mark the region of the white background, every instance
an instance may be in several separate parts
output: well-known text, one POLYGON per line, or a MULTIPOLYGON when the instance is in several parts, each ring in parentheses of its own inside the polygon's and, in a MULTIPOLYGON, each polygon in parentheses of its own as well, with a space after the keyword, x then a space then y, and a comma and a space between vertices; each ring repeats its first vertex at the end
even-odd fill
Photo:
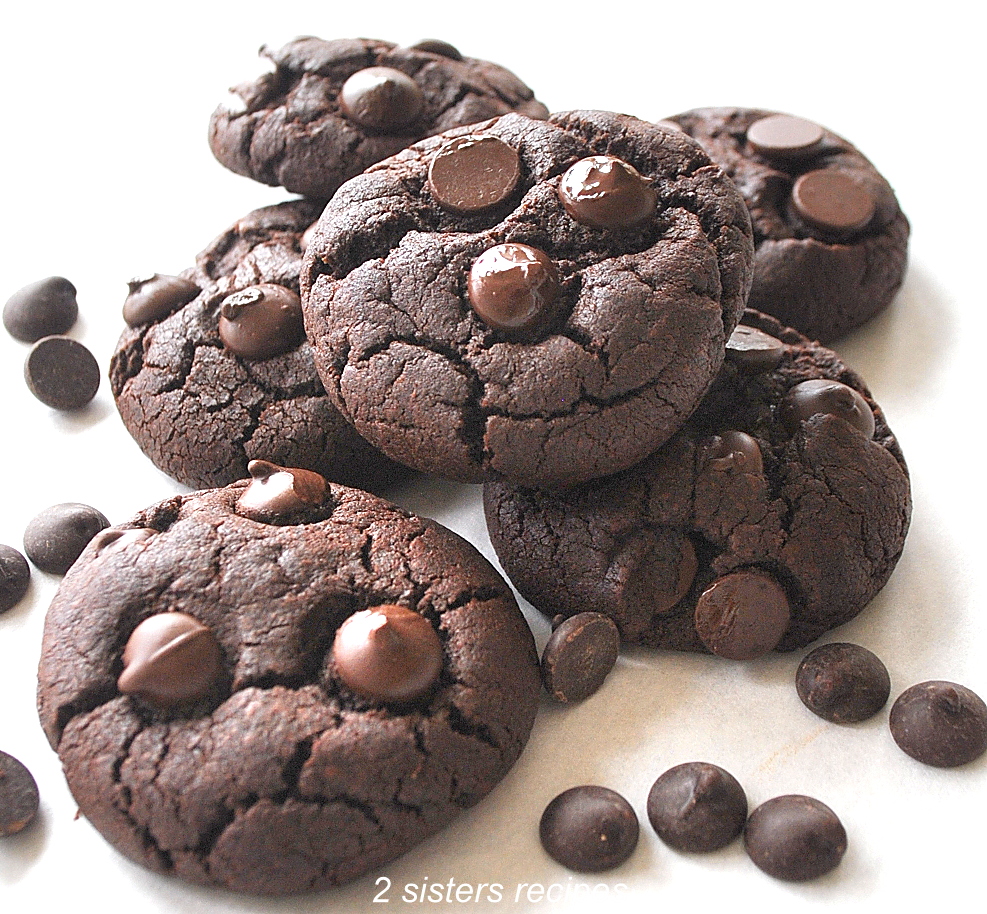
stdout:
MULTIPOLYGON (((128 277, 149 272, 179 272, 220 230, 251 209, 287 196, 227 172, 213 160, 206 143, 207 119, 227 88, 260 72, 255 49, 303 34, 380 37, 402 43, 440 36, 471 56, 497 60, 524 78, 551 109, 603 107, 652 119, 704 105, 758 106, 808 116, 854 141, 890 179, 913 226, 910 266, 903 290, 889 312, 834 348, 866 378, 900 439, 913 476, 914 521, 904 555, 891 582, 859 619, 827 637, 866 644, 887 662, 896 694, 920 679, 951 678, 987 696, 982 378, 984 159, 983 52, 969 3, 938 2, 915 14, 884 4, 557 4, 251 2, 233 4, 41 3, 3 14, 0 65, 0 301, 25 284, 55 273, 77 284, 82 317, 72 334, 93 349, 104 371, 104 385, 91 406, 77 415, 56 414, 32 398, 21 378, 27 347, 0 333, 3 411, 0 445, 0 541, 19 547, 26 522, 51 503, 79 500, 100 508, 114 523, 181 489, 146 461, 119 423, 105 379, 128 277)), ((803 709, 794 692, 793 675, 802 652, 739 666, 711 658, 627 651, 600 693, 577 708, 543 705, 529 747, 501 788, 447 830, 386 868, 339 890, 277 902, 237 897, 145 873, 123 860, 80 818, 34 713, 34 685, 44 613, 59 580, 36 571, 27 598, 0 620, 0 748, 21 758, 36 774, 43 795, 40 817, 26 833, 0 842, 1 909, 226 912, 571 911, 579 883, 600 884, 593 911, 687 910, 854 911, 894 901, 902 911, 946 909, 982 886, 987 759, 951 772, 926 768, 899 752, 887 732, 886 713, 856 727, 827 724, 803 709), (738 843, 711 856, 681 856, 662 845, 646 822, 645 800, 652 781, 669 766, 696 758, 724 765, 745 785, 752 806, 780 793, 815 795, 837 811, 849 832, 849 851, 834 874, 807 885, 780 884, 754 868, 738 843), (540 811, 562 789, 586 781, 606 785, 628 796, 642 821, 640 845, 628 864, 600 878, 573 875, 547 859, 536 840, 540 811), (403 901, 405 885, 500 883, 504 900, 465 904, 403 901), (518 886, 535 883, 569 899, 530 901, 518 886), (388 904, 373 903, 382 876, 391 881, 388 904)), ((433 482, 400 492, 396 500, 457 529, 491 557, 475 488, 433 482)), ((548 635, 546 621, 525 606, 540 646, 548 635)))

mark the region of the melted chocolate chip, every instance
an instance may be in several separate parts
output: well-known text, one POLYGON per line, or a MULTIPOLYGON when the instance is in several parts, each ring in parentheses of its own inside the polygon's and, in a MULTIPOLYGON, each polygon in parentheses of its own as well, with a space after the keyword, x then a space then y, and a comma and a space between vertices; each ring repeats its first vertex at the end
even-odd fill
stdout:
POLYGON ((767 371, 776 367, 780 362, 787 347, 779 340, 755 328, 744 325, 738 325, 731 334, 726 347, 726 357, 729 362, 748 371, 767 371))
POLYGON ((785 161, 810 156, 817 151, 824 137, 824 129, 819 125, 806 119, 784 114, 774 114, 757 120, 748 128, 747 139, 752 147, 767 158, 785 161))
POLYGON ((599 229, 626 229, 639 225, 649 219, 656 211, 657 195, 654 189, 634 167, 620 159, 612 156, 594 156, 582 159, 569 168, 563 176, 558 189, 558 195, 567 213, 577 222, 599 229))
POLYGON ((874 653, 858 645, 847 643, 829 643, 815 649, 805 656, 798 667, 795 680, 797 693, 805 706, 819 717, 835 723, 854 723, 870 718, 884 707, 890 694, 890 677, 886 667, 874 653))
POLYGON ((456 213, 470 213, 482 211, 506 200, 514 191, 520 178, 520 161, 517 151, 499 138, 488 135, 469 135, 456 138, 444 145, 432 158, 428 172, 428 183, 433 196, 442 207, 456 213))
POLYGON ((268 523, 289 523, 303 513, 323 504, 329 491, 328 483, 319 473, 299 468, 284 468, 264 460, 253 460, 248 463, 248 471, 253 479, 238 499, 236 509, 237 513, 250 519, 268 523))
POLYGON ((17 759, 5 752, 0 751, 0 838, 13 835, 23 830, 36 816, 39 806, 39 793, 36 781, 30 771, 17 759))
POLYGON ((704 466, 715 472, 734 472, 758 475, 763 472, 763 460, 760 448, 756 440, 744 432, 733 430, 727 430, 708 439, 705 444, 704 457, 704 466))
POLYGON ((145 542, 155 536, 158 531, 149 527, 139 527, 126 529, 116 528, 106 529, 97 534, 92 541, 96 555, 104 555, 125 550, 132 545, 145 542))
POLYGON ((178 310, 197 296, 201 290, 196 284, 183 277, 155 273, 149 277, 134 279, 128 283, 129 291, 123 305, 123 318, 129 326, 136 327, 142 324, 161 320, 178 310))
POLYGON ((695 628, 700 639, 710 651, 719 656, 734 660, 753 660, 775 649, 788 627, 792 614, 786 593, 774 579, 765 573, 749 569, 731 573, 716 580, 698 599, 695 611, 695 628))
POLYGON ((44 337, 65 334, 72 328, 78 317, 77 289, 69 280, 59 276, 52 276, 30 284, 13 293, 4 305, 2 316, 3 324, 12 337, 23 342, 33 343, 44 337))
POLYGON ((890 732, 897 745, 907 754, 918 761, 931 766, 949 768, 965 764, 978 758, 987 751, 987 706, 980 696, 964 686, 948 681, 927 681, 912 686, 904 691, 893 704, 889 718, 890 732))
POLYGON ((470 273, 468 291, 473 309, 486 324, 495 329, 524 334, 534 333, 550 323, 555 313, 554 306, 558 298, 560 289, 558 274, 554 263, 544 252, 523 244, 507 243, 494 246, 483 253, 474 263, 470 273))
POLYGON ((259 360, 290 352, 305 339, 300 299, 296 293, 280 285, 269 283, 263 283, 232 294, 223 301, 220 312, 219 333, 223 343, 229 351, 248 359, 259 360))
POLYGON ((345 115, 365 128, 386 133, 395 133, 416 121, 424 106, 424 94, 416 82, 403 72, 389 67, 370 67, 356 72, 345 81, 338 100, 345 115))
POLYGON ((801 423, 818 414, 830 415, 840 418, 859 430, 869 439, 874 435, 875 421, 873 413, 865 398, 853 388, 834 380, 822 379, 813 379, 797 384, 788 391, 779 407, 782 422, 791 434, 795 434, 801 423))
POLYGON ((616 624, 607 616, 594 612, 582 612, 563 620, 555 627, 544 649, 541 664, 543 682, 547 691, 558 701, 565 703, 582 701, 596 692, 615 665, 620 650, 620 637, 616 624))
POLYGON ((410 46, 411 49, 436 54, 452 60, 459 61, 463 60, 462 54, 456 47, 449 43, 439 39, 423 39, 410 46))
POLYGON ((838 817, 828 806, 813 798, 797 795, 786 795, 769 800, 756 808, 751 814, 745 827, 744 844, 749 857, 761 870, 778 879, 799 882, 817 878, 833 870, 840 862, 847 848, 846 832, 838 817))
POLYGON ((792 202, 796 211, 808 225, 821 231, 843 235, 852 234, 866 228, 876 213, 877 201, 867 187, 846 173, 830 169, 820 169, 801 175, 792 188, 792 202))
POLYGON ((568 789, 554 798, 545 809, 540 820, 539 835, 543 847, 552 858, 569 869, 579 872, 600 872, 617 867, 629 858, 637 845, 639 834, 639 823, 634 810, 625 798, 611 789, 595 785, 584 785, 568 789))

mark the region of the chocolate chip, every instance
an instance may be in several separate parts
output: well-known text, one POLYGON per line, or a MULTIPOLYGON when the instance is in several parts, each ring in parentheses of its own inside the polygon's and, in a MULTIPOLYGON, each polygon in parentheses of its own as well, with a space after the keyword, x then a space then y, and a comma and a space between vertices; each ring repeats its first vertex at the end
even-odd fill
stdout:
POLYGON ((296 293, 280 285, 269 283, 261 283, 225 297, 220 309, 219 332, 222 342, 232 352, 250 360, 261 360, 292 351, 305 339, 300 298, 296 293))
POLYGON ((64 336, 48 336, 37 341, 28 354, 24 368, 25 380, 30 391, 42 402, 53 409, 69 411, 83 408, 93 399, 100 385, 100 368, 94 356, 83 344, 64 336))
POLYGON ((467 135, 449 141, 433 156, 428 169, 428 185, 434 197, 443 208, 456 213, 470 213, 482 211, 503 202, 514 192, 520 178, 520 161, 517 151, 499 138, 488 135, 467 135))
POLYGON ((784 425, 792 435, 797 431, 801 423, 819 414, 830 415, 840 418, 859 430, 869 439, 874 435, 875 421, 873 413, 865 398, 853 388, 834 380, 822 379, 812 379, 798 384, 790 389, 779 406, 780 416, 784 425))
POLYGON ((583 612, 570 617, 555 627, 545 647, 541 662, 542 679, 546 689, 556 700, 566 703, 582 701, 596 692, 614 666, 619 654, 620 638, 616 624, 607 616, 597 612, 583 612))
POLYGON ((289 523, 303 513, 323 504, 330 489, 324 477, 312 471, 298 468, 284 468, 264 460, 253 460, 248 463, 248 471, 253 479, 238 500, 236 510, 241 516, 268 523, 289 523))
POLYGON ((792 202, 798 215, 811 226, 824 232, 832 232, 840 235, 851 234, 866 228, 875 215, 877 202, 867 187, 846 173, 831 169, 820 169, 801 175, 792 188, 792 202))
POLYGON ((39 793, 36 781, 28 769, 17 759, 5 752, 0 751, 0 837, 9 837, 23 830, 36 816, 39 806, 39 793))
POLYGON ((961 685, 947 681, 925 681, 912 686, 904 691, 893 704, 889 719, 891 735, 897 744, 906 754, 925 764, 937 767, 948 768, 959 766, 977 759, 987 751, 987 705, 975 692, 961 685))
POLYGON ((847 848, 847 836, 841 821, 830 808, 816 799, 799 795, 784 795, 767 801, 756 808, 751 814, 745 827, 744 844, 749 857, 761 870, 778 879, 797 882, 806 881, 825 875, 839 864, 847 848))
POLYGON ((695 628, 700 639, 710 651, 729 660, 754 660, 775 648, 787 629, 791 618, 790 606, 784 589, 766 573, 751 569, 733 572, 716 580, 698 599, 695 612, 695 628))
POLYGON ((123 654, 123 670, 118 680, 118 689, 124 694, 133 695, 160 709, 168 709, 203 698, 211 692, 222 674, 222 657, 219 644, 212 630, 193 617, 183 612, 174 611, 155 614, 143 620, 130 635, 123 654))
POLYGON ((150 276, 131 280, 128 284, 129 291, 123 305, 123 316, 126 323, 133 328, 145 323, 160 321, 194 299, 200 292, 199 287, 191 281, 182 277, 155 273, 150 276))
POLYGON ((747 130, 747 140, 756 151, 769 158, 784 161, 806 157, 817 151, 825 133, 821 126, 809 120, 785 114, 774 114, 755 121, 747 130))
POLYGON ((17 550, 7 545, 0 544, 0 615, 12 608, 20 601, 27 591, 30 581, 30 567, 24 556, 17 550))
POLYGON ((654 189, 633 166, 616 157, 603 155, 589 157, 578 161, 565 172, 559 185, 558 195, 567 213, 577 222, 599 229, 625 229, 640 225, 654 215, 657 204, 657 195, 654 189))
POLYGON ((459 61, 463 60, 463 57, 459 50, 450 43, 437 39, 423 39, 410 46, 411 49, 435 54, 452 60, 459 61))
POLYGON ((474 262, 469 276, 468 293, 473 309, 488 326, 513 333, 531 334, 547 326, 553 318, 560 288, 557 270, 550 257, 542 251, 524 244, 508 243, 494 246, 486 251, 474 262))
POLYGON ((737 367, 754 372, 768 371, 776 367, 782 359, 786 346, 781 341, 758 329, 744 325, 738 325, 731 334, 726 346, 726 359, 737 367))
POLYGON ((579 872, 600 872, 617 867, 629 858, 637 845, 639 834, 639 823, 634 810, 625 798, 611 789, 595 785, 584 785, 568 789, 554 798, 545 809, 540 820, 539 835, 543 847, 554 860, 569 869, 579 872))
POLYGON ((333 656, 337 675, 348 687, 361 696, 386 702, 402 703, 414 700, 430 692, 438 680, 443 666, 443 647, 432 625, 425 617, 410 609, 396 605, 382 605, 353 614, 338 628, 333 645, 333 656))
POLYGON ((110 524, 107 518, 93 507, 78 503, 61 503, 52 506, 39 513, 27 525, 24 536, 24 548, 27 556, 40 570, 54 574, 65 574, 95 535, 110 524))
POLYGON ((805 656, 798 667, 795 679, 797 694, 805 706, 818 716, 835 723, 854 723, 870 718, 884 707, 890 694, 890 676, 883 662, 872 652, 858 645, 838 642, 821 645, 805 656))
POLYGON ((11 336, 23 342, 33 343, 43 337, 64 334, 73 327, 78 317, 77 290, 69 280, 59 276, 52 276, 25 286, 10 296, 4 307, 2 316, 3 324, 11 336))
POLYGON ((119 528, 106 529, 97 534, 92 541, 94 550, 96 555, 103 555, 125 550, 131 545, 145 542, 155 536, 158 531, 152 528, 139 527, 123 529, 119 528))
POLYGON ((424 94, 416 82, 403 72, 389 67, 370 67, 356 72, 347 79, 340 92, 339 101, 345 115, 363 127, 385 133, 395 133, 416 121, 424 106, 424 94))
POLYGON ((705 440, 703 452, 704 466, 715 472, 732 472, 758 475, 763 472, 763 460, 760 448, 756 440, 746 433, 735 430, 727 430, 705 440))
POLYGON ((710 852, 726 846, 742 833, 747 816, 748 806, 745 791, 732 775, 718 766, 703 762, 687 762, 669 769, 654 782, 647 800, 648 818, 659 837, 672 848, 688 852, 710 852))

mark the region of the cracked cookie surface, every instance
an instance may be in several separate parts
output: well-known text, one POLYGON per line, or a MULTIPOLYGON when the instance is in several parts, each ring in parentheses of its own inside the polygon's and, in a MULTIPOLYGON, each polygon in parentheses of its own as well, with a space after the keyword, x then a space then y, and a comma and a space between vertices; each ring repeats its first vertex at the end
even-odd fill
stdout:
POLYGON ((301 287, 306 326, 329 397, 362 435, 394 459, 415 468, 464 482, 500 478, 545 486, 566 486, 627 468, 649 454, 684 422, 715 376, 749 288, 752 248, 749 218, 739 193, 699 147, 679 132, 611 112, 581 111, 554 114, 544 121, 512 114, 423 141, 344 184, 327 207, 307 249, 301 287), (471 274, 484 252, 522 245, 555 266, 557 289, 551 319, 523 338, 485 322, 474 308, 471 274), (655 198, 650 216, 629 226, 603 229, 573 219, 559 195, 564 174, 579 161, 607 155, 631 166, 655 198), (450 180, 437 181, 430 166, 465 136, 517 155, 516 183, 490 203, 465 212, 449 207, 450 180))
POLYGON ((39 674, 38 708, 45 733, 60 757, 70 788, 83 814, 122 854, 153 870, 242 892, 273 895, 301 892, 347 881, 399 855, 486 795, 509 769, 526 743, 538 703, 540 684, 533 638, 507 584, 470 544, 436 523, 413 516, 365 492, 331 484, 321 503, 293 512, 289 522, 265 523, 242 516, 245 481, 227 487, 168 499, 98 536, 65 578, 47 615, 39 674), (428 620, 441 642, 441 670, 432 692, 398 706, 358 695, 340 680, 332 650, 334 633, 354 612, 396 603, 428 620), (127 645, 139 623, 158 614, 184 614, 211 630, 219 647, 219 671, 211 688, 172 708, 160 708, 117 688, 127 645))
POLYGON ((857 615, 888 580, 903 547, 911 512, 909 480, 900 447, 859 376, 843 364, 833 352, 764 315, 747 310, 742 325, 768 334, 764 349, 730 350, 716 383, 684 428, 653 456, 625 473, 558 495, 494 483, 484 486, 487 527, 502 566, 522 595, 548 616, 594 610, 614 618, 624 642, 702 652, 709 648, 697 631, 697 607, 711 586, 720 580, 776 582, 789 605, 790 623, 775 631, 778 650, 797 649, 857 615), (871 435, 838 416, 808 409, 808 417, 790 418, 788 392, 813 379, 833 379, 861 394, 872 417, 871 435))

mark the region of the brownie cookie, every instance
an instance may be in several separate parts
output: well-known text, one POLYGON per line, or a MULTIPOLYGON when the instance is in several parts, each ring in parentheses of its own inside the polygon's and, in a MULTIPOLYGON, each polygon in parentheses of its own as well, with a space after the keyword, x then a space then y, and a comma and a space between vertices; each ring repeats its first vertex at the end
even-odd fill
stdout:
POLYGON ((489 482, 483 491, 489 535, 504 569, 525 597, 547 615, 596 611, 612 616, 624 642, 681 650, 708 651, 737 660, 752 659, 772 649, 792 651, 858 614, 887 581, 900 555, 911 515, 910 483, 899 445, 859 376, 843 364, 834 353, 765 315, 748 310, 728 345, 726 362, 711 390, 684 428, 658 452, 627 472, 559 494, 489 482))
POLYGON ((226 167, 239 174, 316 199, 328 200, 341 183, 424 137, 514 111, 541 118, 549 112, 514 74, 496 64, 463 56, 445 42, 427 41, 408 48, 373 39, 327 40, 303 36, 276 50, 264 46, 259 51, 275 68, 253 82, 233 88, 234 105, 219 107, 211 117, 209 139, 214 155, 226 167))
POLYGON ((626 468, 648 455, 683 423, 714 378, 748 292, 752 246, 748 214, 737 191, 699 147, 680 132, 610 112, 579 111, 554 114, 544 121, 512 114, 423 141, 344 184, 320 218, 307 252, 301 286, 306 325, 320 374, 333 401, 364 437, 395 459, 421 470, 462 481, 502 478, 540 486, 567 486, 626 468))
POLYGON ((348 881, 402 853, 486 795, 507 772, 525 745, 539 703, 540 681, 533 638, 506 583, 470 544, 432 521, 415 517, 366 492, 328 483, 316 474, 254 462, 251 480, 166 500, 99 534, 64 580, 46 618, 39 675, 39 716, 83 815, 124 855, 153 870, 242 892, 275 895, 304 891, 348 881))
POLYGON ((825 128, 805 119, 763 110, 739 108, 700 108, 669 118, 697 141, 737 184, 750 209, 756 245, 754 276, 748 306, 774 316, 812 339, 833 340, 870 319, 889 304, 902 283, 906 266, 909 225, 889 184, 853 145, 825 128))
POLYGON ((110 381, 120 416, 136 442, 159 469, 192 488, 225 485, 246 475, 248 461, 257 458, 312 469, 336 481, 374 490, 404 472, 361 439, 331 404, 317 375, 310 346, 304 338, 298 295, 298 282, 306 231, 318 217, 321 207, 313 202, 297 200, 257 209, 235 223, 198 255, 195 266, 176 276, 155 276, 133 282, 123 308, 127 325, 110 363, 110 381))

